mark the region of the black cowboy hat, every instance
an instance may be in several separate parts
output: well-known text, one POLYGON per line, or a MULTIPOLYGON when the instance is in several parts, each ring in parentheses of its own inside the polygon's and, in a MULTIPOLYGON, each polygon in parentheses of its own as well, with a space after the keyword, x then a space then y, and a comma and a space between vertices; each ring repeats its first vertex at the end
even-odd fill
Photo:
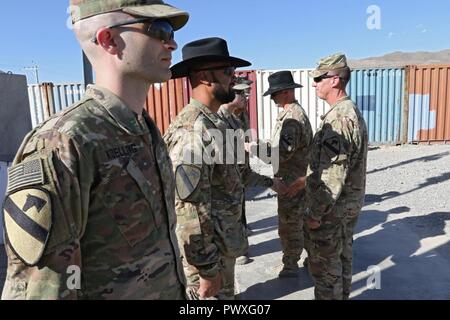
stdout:
POLYGON ((199 40, 189 43, 184 46, 182 51, 183 55, 183 60, 171 68, 173 79, 188 76, 190 70, 192 70, 204 63, 209 62, 223 62, 237 68, 249 66, 252 64, 245 60, 229 56, 227 43, 224 39, 213 37, 215 38, 208 38, 199 40))
POLYGON ((268 91, 264 93, 264 96, 273 95, 271 94, 285 90, 291 89, 302 88, 303 86, 294 82, 292 74, 290 71, 281 71, 273 74, 269 76, 268 80, 270 85, 268 91))

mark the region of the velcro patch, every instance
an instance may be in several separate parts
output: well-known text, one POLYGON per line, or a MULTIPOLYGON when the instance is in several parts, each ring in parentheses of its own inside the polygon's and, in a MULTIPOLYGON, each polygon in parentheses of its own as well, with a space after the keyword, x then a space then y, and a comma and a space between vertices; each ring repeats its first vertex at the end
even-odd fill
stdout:
POLYGON ((296 148, 296 144, 295 142, 299 140, 300 136, 300 129, 298 121, 293 119, 287 119, 283 124, 283 126, 280 139, 280 148, 285 151, 290 152, 294 151, 294 148, 296 148))
POLYGON ((179 199, 183 201, 189 198, 194 192, 197 188, 200 182, 201 176, 201 169, 195 166, 189 165, 181 165, 177 167, 175 176, 176 182, 176 188, 179 199))
POLYGON ((42 163, 42 159, 35 159, 33 160, 27 161, 15 166, 8 169, 8 182, 7 193, 11 193, 15 190, 25 187, 35 185, 41 185, 45 183, 42 163))
POLYGON ((52 213, 51 198, 46 190, 37 188, 29 188, 20 190, 10 195, 5 199, 3 207, 5 232, 7 241, 14 253, 28 266, 35 266, 41 258, 44 252, 48 242, 52 225, 52 213))

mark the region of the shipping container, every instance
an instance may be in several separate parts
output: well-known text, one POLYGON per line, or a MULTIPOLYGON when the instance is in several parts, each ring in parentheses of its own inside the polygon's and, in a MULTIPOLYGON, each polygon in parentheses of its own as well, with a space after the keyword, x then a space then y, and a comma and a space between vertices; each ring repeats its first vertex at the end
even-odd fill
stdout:
MULTIPOLYGON (((257 109, 258 117, 258 134, 260 139, 265 140, 270 140, 272 135, 272 130, 274 129, 277 117, 282 111, 282 109, 276 106, 269 96, 264 97, 263 95, 269 88, 268 77, 272 74, 282 70, 262 70, 256 72, 257 78, 257 99, 258 105, 257 109)), ((295 90, 296 98, 305 110, 310 120, 314 133, 320 125, 321 121, 320 117, 330 108, 327 103, 317 98, 315 90, 312 86, 312 80, 309 76, 309 72, 313 69, 298 69, 294 70, 291 70, 295 82, 301 84, 303 88, 295 90)))
POLYGON ((369 143, 397 144, 405 142, 404 127, 403 121, 408 119, 404 116, 405 84, 405 69, 401 68, 376 68, 374 69, 357 69, 352 71, 351 81, 348 86, 348 94, 362 112, 368 129, 369 143))
POLYGON ((409 103, 408 142, 413 143, 450 143, 450 65, 421 65, 419 66, 410 66, 407 71, 408 75, 408 97, 409 103))
POLYGON ((77 83, 69 84, 62 84, 44 83, 40 85, 29 85, 28 89, 30 104, 30 111, 33 127, 35 127, 54 114, 59 112, 64 109, 81 100, 84 95, 86 89, 84 84, 77 83))
MULTIPOLYGON (((146 109, 155 122, 163 135, 171 123, 185 106, 189 103, 192 93, 192 89, 187 78, 181 78, 160 84, 156 84, 150 87, 146 102, 146 109)), ((82 99, 86 89, 83 84, 76 83, 72 84, 61 84, 46 83, 39 85, 29 85, 28 88, 30 104, 30 110, 33 128, 54 114, 70 106, 74 103, 82 99)), ((256 133, 258 127, 256 89, 256 76, 255 71, 238 71, 235 75, 242 76, 246 76, 249 80, 253 81, 251 95, 249 99, 249 111, 251 127, 256 133)))
MULTIPOLYGON (((403 113, 405 84, 405 71, 401 69, 369 69, 353 70, 351 80, 348 86, 348 94, 361 110, 368 127, 370 142, 375 143, 398 143, 402 141, 403 124, 402 119, 404 119, 403 113)), ((298 69, 291 70, 295 82, 304 86, 300 89, 296 89, 296 97, 308 115, 313 131, 316 132, 322 122, 321 118, 330 108, 328 104, 316 96, 309 73, 313 69, 298 69)), ((264 140, 270 139, 278 114, 283 110, 276 106, 269 96, 263 97, 264 92, 269 89, 268 77, 279 70, 257 71, 258 86, 258 116, 259 124, 258 129, 260 138, 264 140)))
MULTIPOLYGON (((7 186, 7 169, 11 164, 12 163, 4 162, 0 162, 0 204, 3 204, 5 194, 7 186)), ((0 244, 4 244, 3 229, 3 210, 0 210, 0 244)))

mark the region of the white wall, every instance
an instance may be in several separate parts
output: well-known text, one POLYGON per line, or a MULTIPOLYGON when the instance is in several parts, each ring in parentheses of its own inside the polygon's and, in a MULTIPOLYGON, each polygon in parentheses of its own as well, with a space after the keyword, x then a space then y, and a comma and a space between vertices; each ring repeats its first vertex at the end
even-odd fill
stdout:
MULTIPOLYGON (((320 117, 326 113, 329 109, 329 105, 316 97, 315 89, 312 86, 312 78, 309 77, 309 72, 313 69, 296 69, 291 71, 295 82, 304 86, 300 89, 296 89, 296 95, 297 99, 307 113, 310 120, 313 131, 316 132, 321 122, 320 117)), ((271 137, 273 128, 274 128, 278 114, 283 110, 277 107, 270 98, 270 96, 263 97, 263 94, 269 89, 268 77, 272 74, 281 70, 262 70, 257 72, 257 81, 258 117, 258 124, 259 138, 263 140, 269 140, 271 137)))

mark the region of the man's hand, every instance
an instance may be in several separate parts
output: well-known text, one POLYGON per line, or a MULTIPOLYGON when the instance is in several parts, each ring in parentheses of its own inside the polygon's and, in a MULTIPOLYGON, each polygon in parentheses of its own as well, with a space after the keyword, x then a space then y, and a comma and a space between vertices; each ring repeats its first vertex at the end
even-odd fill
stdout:
POLYGON ((318 229, 321 225, 321 221, 313 219, 309 217, 306 220, 306 222, 308 226, 309 229, 314 230, 318 229))
POLYGON ((221 288, 222 284, 221 283, 221 276, 219 272, 216 277, 212 278, 204 278, 200 277, 200 286, 198 290, 198 295, 199 293, 200 298, 204 299, 209 298, 216 296, 221 288))
POLYGON ((295 197, 299 192, 305 188, 306 184, 306 177, 299 177, 298 179, 289 186, 288 190, 285 195, 286 197, 291 198, 295 197))
POLYGON ((284 196, 289 189, 288 188, 281 178, 274 178, 273 181, 273 186, 271 187, 278 195, 283 196, 284 196))
POLYGON ((251 142, 249 143, 245 143, 245 151, 252 157, 253 157, 257 156, 257 152, 258 144, 255 142, 251 142))

